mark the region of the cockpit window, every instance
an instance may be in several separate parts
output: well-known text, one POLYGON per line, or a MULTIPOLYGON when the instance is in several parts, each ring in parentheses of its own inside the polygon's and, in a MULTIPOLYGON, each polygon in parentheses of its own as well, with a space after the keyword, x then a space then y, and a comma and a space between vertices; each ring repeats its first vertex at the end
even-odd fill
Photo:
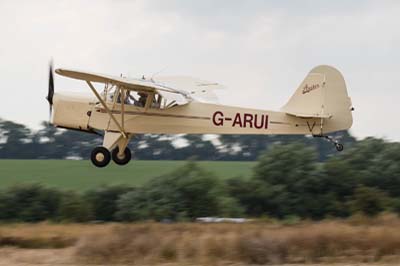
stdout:
POLYGON ((122 97, 122 95, 119 90, 115 95, 115 97, 117 97, 116 103, 121 104, 122 102, 122 98, 124 98, 124 104, 126 105, 130 105, 140 107, 145 107, 148 96, 148 94, 144 92, 139 92, 127 90, 125 92, 125 97, 122 97))
POLYGON ((165 109, 170 108, 176 105, 176 102, 173 100, 171 100, 161 96, 162 95, 158 94, 159 93, 155 94, 153 99, 151 107, 157 109, 165 109))
POLYGON ((114 86, 110 86, 112 87, 105 88, 101 94, 104 100, 109 103, 114 103, 121 104, 123 98, 124 98, 124 104, 127 105, 135 106, 143 108, 146 107, 146 102, 150 108, 157 109, 167 109, 177 105, 176 101, 171 99, 167 99, 158 93, 154 94, 150 94, 146 92, 140 92, 132 90, 125 90, 126 95, 123 97, 119 89, 114 86), (151 99, 147 98, 151 97, 151 99))
POLYGON ((128 91, 127 92, 127 93, 125 101, 126 104, 132 105, 140 107, 145 107, 146 105, 148 94, 144 92, 128 91))

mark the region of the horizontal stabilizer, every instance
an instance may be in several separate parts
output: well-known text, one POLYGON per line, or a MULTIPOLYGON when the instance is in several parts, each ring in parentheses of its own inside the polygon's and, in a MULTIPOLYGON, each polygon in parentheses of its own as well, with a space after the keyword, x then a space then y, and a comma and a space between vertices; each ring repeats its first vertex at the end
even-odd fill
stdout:
POLYGON ((286 114, 291 115, 296 117, 305 118, 320 118, 327 119, 332 118, 332 115, 328 114, 317 114, 319 113, 314 114, 310 114, 294 113, 286 112, 286 114))

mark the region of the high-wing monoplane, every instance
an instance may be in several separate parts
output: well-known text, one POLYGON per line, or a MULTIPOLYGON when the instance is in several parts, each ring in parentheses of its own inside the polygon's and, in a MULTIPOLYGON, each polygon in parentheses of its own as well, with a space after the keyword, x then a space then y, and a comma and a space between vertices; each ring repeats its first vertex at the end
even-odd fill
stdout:
POLYGON ((343 150, 343 145, 326 134, 348 129, 352 126, 352 104, 347 92, 345 81, 340 72, 333 67, 322 65, 312 69, 285 105, 278 111, 258 110, 217 104, 215 90, 224 87, 217 83, 188 77, 161 77, 134 79, 93 73, 59 68, 54 71, 62 76, 84 81, 93 94, 93 97, 80 97, 70 94, 54 93, 54 84, 53 69, 50 65, 49 88, 47 99, 50 105, 52 124, 58 127, 94 133, 104 132, 103 145, 94 148, 91 154, 91 160, 97 167, 104 167, 112 160, 119 165, 126 165, 131 160, 131 152, 127 146, 131 138, 136 134, 152 133, 159 134, 276 134, 297 134, 324 137, 333 143, 338 151, 343 150))

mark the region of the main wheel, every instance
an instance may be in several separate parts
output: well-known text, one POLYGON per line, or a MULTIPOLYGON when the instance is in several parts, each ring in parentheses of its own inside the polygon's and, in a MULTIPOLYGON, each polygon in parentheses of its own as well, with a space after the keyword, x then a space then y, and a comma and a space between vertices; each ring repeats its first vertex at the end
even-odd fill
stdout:
POLYGON ((131 152, 129 148, 127 147, 125 148, 124 153, 121 157, 119 154, 118 155, 119 151, 118 145, 112 152, 112 159, 116 164, 120 165, 124 165, 128 163, 131 159, 131 152))
POLYGON ((110 153, 106 148, 102 147, 97 147, 95 148, 94 148, 91 154, 91 160, 94 165, 98 167, 103 167, 107 166, 111 159, 111 157, 110 153))
POLYGON ((339 150, 339 152, 343 151, 344 147, 342 144, 338 143, 336 144, 335 145, 335 146, 338 152, 339 150))

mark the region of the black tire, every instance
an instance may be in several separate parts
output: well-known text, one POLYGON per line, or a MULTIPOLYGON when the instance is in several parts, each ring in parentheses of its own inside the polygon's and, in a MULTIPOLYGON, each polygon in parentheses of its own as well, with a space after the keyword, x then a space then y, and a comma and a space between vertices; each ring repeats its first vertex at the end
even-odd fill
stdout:
POLYGON ((110 153, 107 148, 101 147, 97 147, 93 149, 91 155, 91 160, 93 164, 97 167, 104 167, 108 165, 111 159, 111 157, 110 153))
POLYGON ((121 165, 125 165, 130 162, 132 156, 131 153, 130 149, 127 147, 125 148, 124 153, 124 157, 122 158, 118 157, 119 148, 117 146, 112 152, 112 159, 116 164, 121 165))
POLYGON ((338 143, 335 145, 337 151, 341 152, 342 150, 343 152, 344 146, 342 144, 338 143))

